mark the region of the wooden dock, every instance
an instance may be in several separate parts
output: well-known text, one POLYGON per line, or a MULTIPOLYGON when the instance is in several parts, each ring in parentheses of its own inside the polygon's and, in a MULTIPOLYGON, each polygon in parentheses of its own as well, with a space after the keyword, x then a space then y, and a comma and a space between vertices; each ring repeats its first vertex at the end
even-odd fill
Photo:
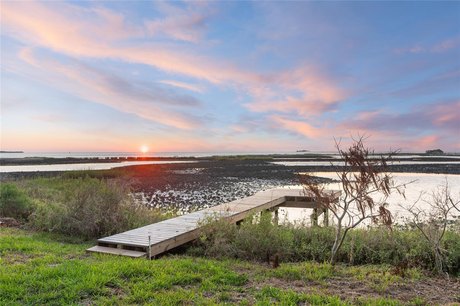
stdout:
MULTIPOLYGON (((87 251, 120 255, 134 257, 144 257, 151 258, 179 246, 198 238, 200 234, 200 229, 205 221, 209 219, 222 218, 234 223, 241 221, 248 216, 266 210, 275 210, 279 207, 313 208, 316 217, 319 215, 317 209, 318 205, 313 198, 305 195, 303 189, 273 189, 265 191, 259 192, 252 196, 170 219, 107 237, 98 239, 98 245, 88 249, 87 251)), ((338 198, 340 192, 331 190, 331 194, 338 198)))

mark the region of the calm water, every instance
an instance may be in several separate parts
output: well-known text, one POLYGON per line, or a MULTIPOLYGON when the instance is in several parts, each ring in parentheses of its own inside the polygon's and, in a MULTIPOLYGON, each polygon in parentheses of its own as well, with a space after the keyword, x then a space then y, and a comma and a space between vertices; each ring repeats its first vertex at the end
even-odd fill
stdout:
MULTIPOLYGON (((288 166, 332 166, 341 166, 345 163, 341 161, 332 161, 334 162, 327 161, 323 161, 314 160, 310 161, 287 161, 273 162, 273 164, 288 166)), ((431 164, 460 164, 460 161, 448 161, 450 159, 459 157, 443 157, 447 161, 422 161, 424 160, 416 161, 409 160, 407 161, 396 161, 387 163, 390 165, 408 165, 431 164)))
POLYGON ((306 154, 302 152, 150 152, 146 153, 134 152, 25 152, 23 153, 0 153, 0 158, 13 158, 36 157, 63 158, 94 158, 127 157, 203 157, 218 156, 249 155, 272 154, 306 154))
MULTIPOLYGON (((443 185, 447 182, 450 188, 453 199, 460 199, 460 175, 431 174, 411 173, 395 173, 393 176, 396 184, 406 184, 413 181, 413 183, 409 184, 405 190, 406 198, 398 194, 392 194, 388 200, 390 210, 393 214, 396 220, 401 223, 409 214, 401 206, 406 206, 415 203, 422 192, 426 193, 423 198, 429 201, 430 199, 430 194, 437 188, 443 185)), ((308 221, 312 210, 310 209, 303 209, 287 208, 283 210, 283 215, 286 216, 289 221, 308 221)), ((337 179, 337 175, 332 172, 318 172, 314 175, 333 179, 337 179)), ((429 205, 423 201, 418 201, 417 206, 423 209, 430 209, 429 205)), ((337 183, 328 184, 328 189, 340 190, 341 186, 337 183)), ((375 195, 374 199, 378 199, 380 197, 375 195)), ((301 188, 301 186, 296 186, 297 188, 301 188)))
MULTIPOLYGON (((308 152, 282 151, 271 152, 266 151, 268 152, 149 152, 145 153, 137 152, 35 152, 13 153, 0 153, 0 158, 13 158, 36 157, 65 158, 69 157, 78 158, 94 158, 127 157, 199 157, 222 156, 247 155, 257 155, 280 154, 300 155, 307 154, 321 154, 329 156, 333 158, 339 158, 337 152, 312 151, 308 152)), ((399 155, 398 158, 419 158, 424 156, 418 155, 408 155, 399 155)), ((460 158, 460 153, 448 153, 454 156, 438 156, 436 157, 449 158, 460 158)))
POLYGON ((194 163, 194 161, 122 161, 124 162, 108 163, 90 163, 68 164, 37 165, 28 165, 6 166, 0 166, 0 173, 23 172, 33 172, 40 171, 38 172, 61 171, 69 171, 92 170, 104 170, 111 169, 119 167, 131 166, 135 165, 158 164, 188 163, 194 163))

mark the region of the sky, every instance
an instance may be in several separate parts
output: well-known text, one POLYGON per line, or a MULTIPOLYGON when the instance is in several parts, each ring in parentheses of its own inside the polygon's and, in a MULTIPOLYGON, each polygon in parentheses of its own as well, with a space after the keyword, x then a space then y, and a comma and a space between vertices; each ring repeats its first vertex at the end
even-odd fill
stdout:
POLYGON ((48 1, 38 2, 1 0, 1 8, 1 150, 88 152, 134 152, 146 147, 152 152, 274 152, 302 150, 333 151, 336 138, 343 146, 353 138, 366 136, 366 145, 378 151, 397 150, 412 152, 438 148, 450 152, 460 152, 460 2, 316 1, 215 1, 211 2, 113 1, 48 1))

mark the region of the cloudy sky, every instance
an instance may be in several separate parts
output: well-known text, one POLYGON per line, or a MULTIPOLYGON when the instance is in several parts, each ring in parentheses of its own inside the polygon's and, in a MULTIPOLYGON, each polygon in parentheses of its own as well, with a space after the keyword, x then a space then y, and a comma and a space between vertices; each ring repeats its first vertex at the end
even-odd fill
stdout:
POLYGON ((298 150, 332 150, 334 137, 346 139, 353 135, 369 135, 368 145, 377 150, 397 149, 416 151, 438 148, 448 151, 460 151, 460 2, 191 2, 134 2, 130 1, 94 2, 39 2, 1 1, 1 149, 32 151, 136 151, 145 144, 154 152, 221 152, 225 151, 258 152, 298 150))

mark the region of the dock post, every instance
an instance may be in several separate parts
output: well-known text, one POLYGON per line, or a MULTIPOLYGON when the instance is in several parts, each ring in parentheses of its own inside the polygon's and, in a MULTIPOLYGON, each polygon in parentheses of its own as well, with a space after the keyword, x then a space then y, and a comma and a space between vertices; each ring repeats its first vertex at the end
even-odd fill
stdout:
POLYGON ((275 225, 278 225, 279 221, 279 209, 278 207, 274 209, 274 221, 273 221, 275 225))
POLYGON ((318 226, 318 210, 319 209, 315 208, 314 207, 313 212, 311 216, 311 222, 313 226, 318 226))
POLYGON ((151 257, 151 236, 149 233, 148 240, 148 245, 149 243, 148 248, 148 257, 150 258, 148 258, 150 261, 151 257))
POLYGON ((326 207, 323 211, 324 216, 324 220, 323 223, 324 227, 328 227, 329 225, 329 213, 327 208, 326 207))

